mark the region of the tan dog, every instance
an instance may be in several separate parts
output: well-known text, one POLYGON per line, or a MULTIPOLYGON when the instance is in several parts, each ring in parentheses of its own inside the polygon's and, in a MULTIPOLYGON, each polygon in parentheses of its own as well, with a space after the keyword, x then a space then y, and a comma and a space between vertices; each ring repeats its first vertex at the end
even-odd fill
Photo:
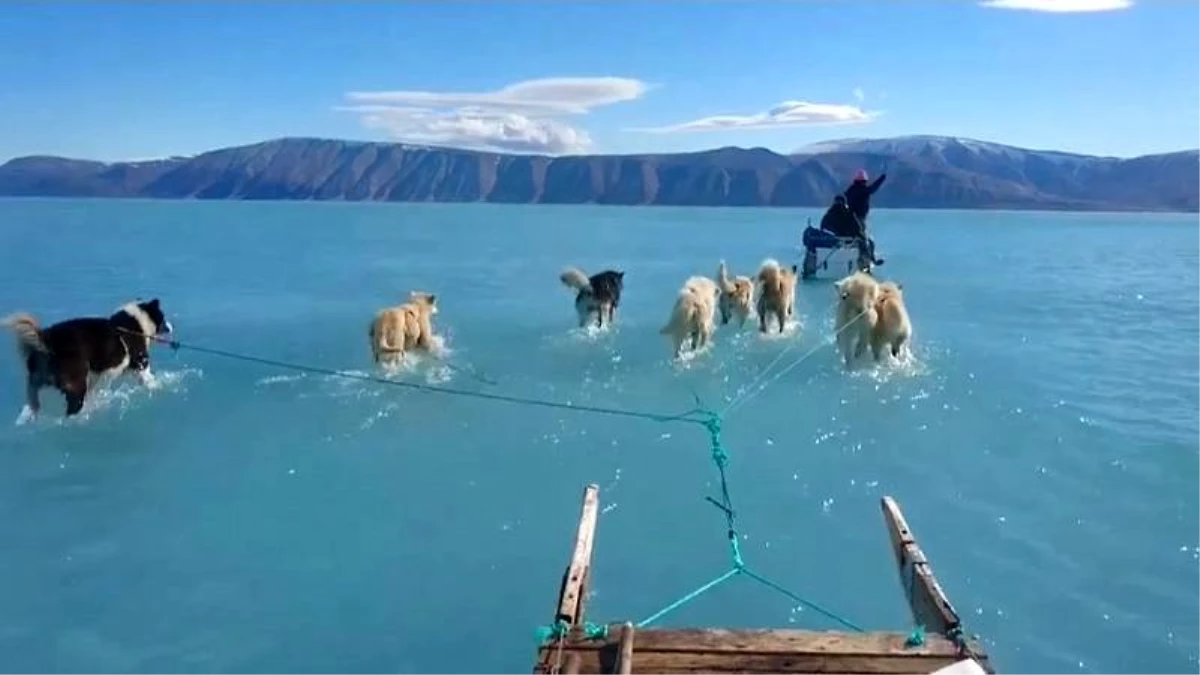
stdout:
POLYGON ((880 361, 884 347, 888 347, 893 357, 900 358, 902 350, 908 356, 912 332, 912 327, 905 305, 901 285, 891 282, 884 282, 879 285, 875 308, 877 315, 877 320, 871 332, 871 347, 875 361, 880 361))
POLYGON ((775 259, 766 259, 761 266, 757 279, 761 287, 757 303, 760 332, 766 333, 768 315, 773 316, 777 321, 780 333, 784 332, 786 323, 793 316, 797 275, 797 268, 794 264, 790 269, 783 269, 775 259))
POLYGON ((673 347, 673 355, 677 358, 681 355, 684 342, 690 337, 692 352, 708 345, 715 330, 715 318, 717 301, 721 291, 717 284, 711 279, 701 276, 693 276, 687 280, 678 295, 667 324, 660 330, 660 334, 671 336, 673 347))
POLYGON ((722 260, 719 265, 718 276, 718 286, 720 290, 719 309, 721 316, 721 324, 726 325, 734 315, 739 319, 739 327, 744 326, 752 310, 754 285, 752 280, 745 276, 737 276, 731 280, 727 273, 726 263, 722 260))
POLYGON ((431 350, 433 337, 432 316, 438 312, 435 295, 419 291, 411 291, 409 302, 399 306, 387 308, 379 311, 369 329, 369 335, 375 363, 399 364, 403 359, 406 351, 417 349, 427 352, 431 350))
POLYGON ((839 296, 835 323, 836 339, 846 367, 850 368, 853 360, 862 356, 871 342, 872 332, 877 321, 876 304, 879 292, 879 284, 873 277, 862 272, 857 272, 834 283, 835 289, 839 296))

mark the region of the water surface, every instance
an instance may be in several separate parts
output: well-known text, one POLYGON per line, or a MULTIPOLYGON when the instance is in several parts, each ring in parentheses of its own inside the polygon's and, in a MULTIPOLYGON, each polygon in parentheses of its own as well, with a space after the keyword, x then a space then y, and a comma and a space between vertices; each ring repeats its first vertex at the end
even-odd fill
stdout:
MULTIPOLYGON (((801 285, 799 330, 780 339, 722 328, 713 350, 680 367, 657 331, 686 276, 715 273, 719 258, 748 275, 766 255, 798 263, 793 247, 807 212, 794 210, 375 204, 0 200, 0 311, 26 309, 46 321, 106 312, 136 296, 162 298, 183 343, 368 374, 366 327, 374 311, 420 288, 437 293, 453 371, 427 363, 403 379, 473 390, 658 412, 723 406, 775 359, 789 370, 726 420, 724 438, 746 559, 758 570, 864 626, 904 631, 911 628, 878 508, 882 494, 898 499, 952 600, 1003 672, 1171 672, 1197 669, 1198 601, 1198 232, 1195 216, 888 211, 873 214, 885 276, 903 282, 915 330, 915 368, 844 373, 829 345, 833 293, 827 281, 801 285), (565 264, 627 269, 627 291, 615 331, 590 337, 573 330, 572 296, 555 278, 565 264)), ((0 560, 0 648, 11 671, 528 672, 535 628, 550 619, 585 484, 599 483, 603 508, 596 541, 592 620, 639 620, 727 567, 722 515, 702 499, 717 490, 706 434, 697 428, 443 396, 235 361, 190 350, 154 353, 162 388, 148 393, 129 383, 93 398, 82 420, 61 424, 62 398, 45 391, 46 416, 33 426, 0 425, 0 530, 7 552, 0 560)), ((827 620, 744 580, 736 580, 663 620, 664 625, 833 627, 827 620)), ((22 399, 22 375, 11 355, 0 362, 0 412, 15 421, 22 399)))

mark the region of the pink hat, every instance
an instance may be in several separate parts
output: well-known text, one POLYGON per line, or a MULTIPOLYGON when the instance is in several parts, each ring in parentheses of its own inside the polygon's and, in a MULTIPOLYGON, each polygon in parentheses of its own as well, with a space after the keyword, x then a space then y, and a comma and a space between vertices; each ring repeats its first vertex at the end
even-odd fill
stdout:
POLYGON ((865 169, 858 169, 855 174, 854 181, 865 181, 868 179, 868 175, 865 169))

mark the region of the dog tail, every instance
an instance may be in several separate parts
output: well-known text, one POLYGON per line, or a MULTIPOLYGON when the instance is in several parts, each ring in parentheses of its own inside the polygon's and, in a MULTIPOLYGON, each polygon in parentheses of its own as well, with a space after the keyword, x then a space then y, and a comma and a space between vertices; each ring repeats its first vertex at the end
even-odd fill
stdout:
POLYGON ((765 287, 774 291, 778 289, 781 285, 781 281, 782 271, 778 262, 773 259, 766 259, 761 266, 758 275, 758 280, 765 287))
POLYGON ((32 315, 22 312, 18 312, 5 317, 0 323, 11 330, 16 337, 18 350, 23 358, 27 358, 34 353, 49 354, 50 350, 44 343, 38 322, 32 315))
POLYGON ((368 333, 375 351, 380 354, 387 353, 394 353, 400 351, 396 345, 396 337, 395 322, 389 321, 381 314, 371 324, 368 333))
POLYGON ((774 259, 768 258, 761 264, 757 279, 764 284, 774 283, 778 278, 782 271, 778 262, 774 259))
POLYGON ((732 292, 735 286, 731 283, 727 273, 727 269, 725 261, 721 260, 719 264, 718 273, 718 283, 721 290, 725 292, 732 292))
POLYGON ((578 291, 592 291, 590 280, 587 275, 581 270, 575 267, 569 267, 560 274, 560 279, 563 284, 578 291))

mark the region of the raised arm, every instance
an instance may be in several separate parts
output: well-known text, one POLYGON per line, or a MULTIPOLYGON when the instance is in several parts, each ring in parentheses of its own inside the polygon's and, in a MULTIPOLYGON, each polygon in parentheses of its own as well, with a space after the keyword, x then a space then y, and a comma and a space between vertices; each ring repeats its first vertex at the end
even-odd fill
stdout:
POLYGON ((886 173, 881 173, 876 180, 871 183, 868 187, 868 194, 874 194, 877 190, 884 182, 887 176, 886 173))

